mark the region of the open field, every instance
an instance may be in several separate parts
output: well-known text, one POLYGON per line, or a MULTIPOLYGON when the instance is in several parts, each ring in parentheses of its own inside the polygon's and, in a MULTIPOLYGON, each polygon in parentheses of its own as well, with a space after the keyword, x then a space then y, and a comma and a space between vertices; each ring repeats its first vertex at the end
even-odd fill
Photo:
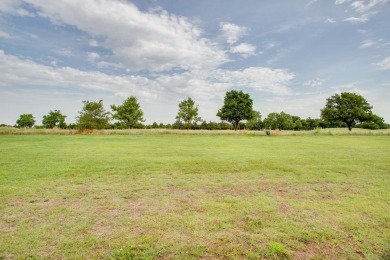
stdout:
POLYGON ((308 259, 312 258, 347 259, 389 259, 390 252, 390 136, 350 136, 312 135, 302 136, 206 135, 142 134, 123 135, 0 135, 0 258, 102 258, 127 259, 136 256, 142 259, 241 258, 275 258, 308 259))

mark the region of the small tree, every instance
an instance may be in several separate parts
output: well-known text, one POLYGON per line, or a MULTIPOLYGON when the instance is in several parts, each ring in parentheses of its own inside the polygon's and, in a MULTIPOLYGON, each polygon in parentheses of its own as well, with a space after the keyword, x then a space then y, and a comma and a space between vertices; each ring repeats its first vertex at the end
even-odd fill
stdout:
POLYGON ((294 129, 297 130, 301 130, 303 128, 303 124, 302 124, 301 120, 296 120, 294 123, 294 129))
POLYGON ((22 114, 16 122, 17 126, 20 127, 30 128, 34 126, 35 122, 35 120, 32 114, 22 114))
POLYGON ((190 98, 189 98, 179 103, 179 110, 176 119, 179 121, 183 120, 188 130, 193 122, 195 124, 200 121, 201 121, 201 119, 198 115, 198 106, 195 106, 195 102, 190 98))
POLYGON ((252 119, 254 115, 252 105, 253 107, 253 102, 249 94, 244 93, 241 91, 232 90, 232 91, 226 93, 224 100, 224 104, 222 108, 218 111, 217 115, 221 120, 225 120, 233 124, 234 129, 237 130, 239 125, 240 121, 244 120, 248 120, 252 119))
POLYGON ((333 123, 341 122, 345 123, 350 131, 356 124, 364 122, 369 121, 372 114, 371 109, 373 108, 369 104, 365 99, 365 98, 355 93, 343 92, 344 93, 334 95, 327 99, 326 105, 321 111, 321 117, 326 121, 333 123))
POLYGON ((143 118, 143 112, 141 109, 136 97, 132 96, 128 98, 120 105, 119 106, 111 105, 111 109, 116 112, 113 114, 113 118, 118 120, 125 125, 126 128, 134 128, 138 126, 140 124, 145 121, 143 118))
POLYGON ((80 115, 77 119, 78 128, 82 130, 83 129, 103 129, 108 127, 109 125, 109 119, 110 121, 109 113, 105 111, 103 104, 103 100, 101 100, 98 102, 83 101, 84 106, 82 110, 83 111, 79 111, 80 115))
POLYGON ((62 128, 66 128, 66 125, 65 120, 66 116, 61 114, 61 113, 59 110, 49 111, 48 115, 43 116, 43 118, 42 123, 45 128, 52 128, 57 127, 62 128))

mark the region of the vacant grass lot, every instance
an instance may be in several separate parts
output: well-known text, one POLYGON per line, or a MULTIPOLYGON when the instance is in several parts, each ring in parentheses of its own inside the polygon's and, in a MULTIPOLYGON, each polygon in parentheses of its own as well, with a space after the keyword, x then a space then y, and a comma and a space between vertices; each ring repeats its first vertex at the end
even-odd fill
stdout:
POLYGON ((146 135, 76 136, 32 135, 12 136, 2 135, 0 139, 0 258, 115 258, 124 259, 136 256, 143 259, 156 258, 186 259, 191 258, 293 258, 297 259, 320 258, 365 258, 378 259, 390 257, 390 138, 386 136, 295 136, 200 135, 146 135))

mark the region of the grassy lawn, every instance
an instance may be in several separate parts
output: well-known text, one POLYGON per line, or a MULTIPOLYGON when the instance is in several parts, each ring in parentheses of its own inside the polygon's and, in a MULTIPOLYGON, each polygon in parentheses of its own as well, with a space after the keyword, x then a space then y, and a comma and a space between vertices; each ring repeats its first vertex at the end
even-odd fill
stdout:
POLYGON ((142 259, 157 258, 189 259, 194 258, 290 258, 295 259, 322 258, 364 258, 377 259, 390 258, 390 138, 386 136, 309 136, 189 135, 78 135, 74 136, 52 135, 2 135, 0 139, 0 258, 111 258, 126 259, 136 256, 142 259))

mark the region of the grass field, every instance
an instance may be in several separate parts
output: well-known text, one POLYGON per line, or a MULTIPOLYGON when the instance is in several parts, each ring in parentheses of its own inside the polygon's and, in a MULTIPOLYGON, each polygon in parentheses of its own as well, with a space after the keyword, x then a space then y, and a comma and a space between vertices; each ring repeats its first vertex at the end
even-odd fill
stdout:
POLYGON ((390 136, 281 136, 231 135, 135 135, 0 135, 0 258, 39 258, 66 259, 85 258, 142 259, 241 258, 256 259, 273 258, 309 259, 313 258, 346 259, 390 259, 390 136))

